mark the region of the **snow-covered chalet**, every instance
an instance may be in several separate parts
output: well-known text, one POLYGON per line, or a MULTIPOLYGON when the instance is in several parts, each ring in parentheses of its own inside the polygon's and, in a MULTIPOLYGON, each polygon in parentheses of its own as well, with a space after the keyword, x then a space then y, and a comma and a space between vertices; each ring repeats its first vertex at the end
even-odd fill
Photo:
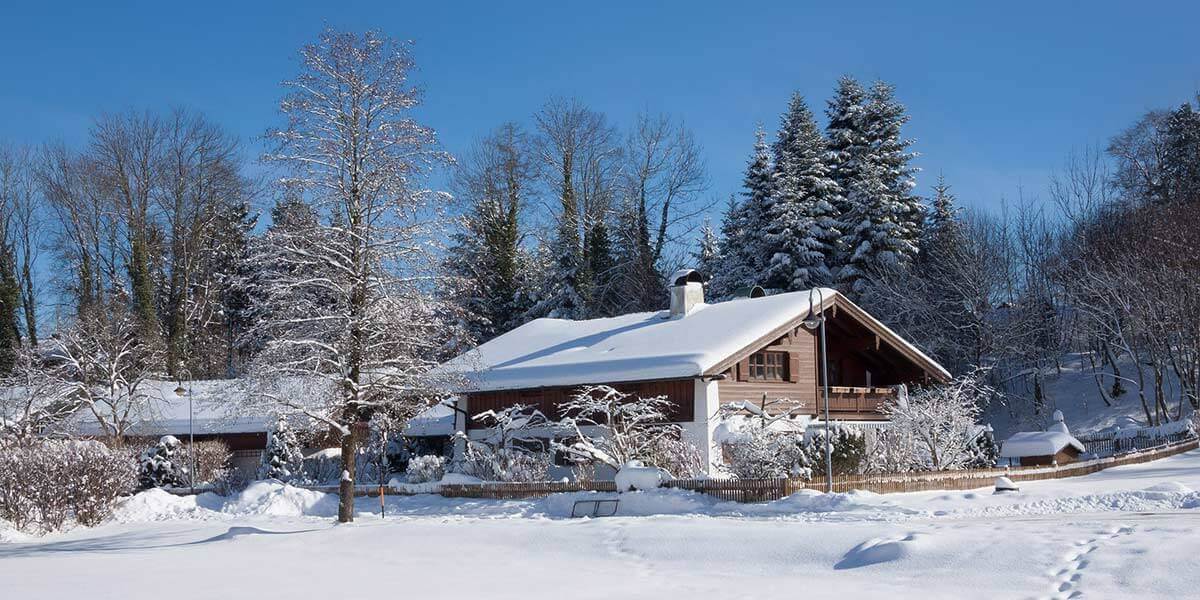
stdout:
POLYGON ((674 403, 673 421, 678 422, 712 468, 722 456, 714 438, 720 405, 736 402, 785 399, 795 415, 822 415, 819 335, 810 318, 810 304, 815 314, 824 316, 826 325, 831 421, 884 421, 881 408, 906 385, 947 381, 950 376, 946 369, 835 290, 825 288, 764 296, 758 289, 742 298, 706 305, 699 272, 684 269, 670 278, 670 310, 577 321, 548 318, 534 320, 443 364, 438 370, 460 381, 456 429, 474 437, 483 435, 485 425, 471 416, 519 404, 535 406, 550 418, 560 418, 559 408, 580 386, 602 384, 644 397, 664 395, 674 403))

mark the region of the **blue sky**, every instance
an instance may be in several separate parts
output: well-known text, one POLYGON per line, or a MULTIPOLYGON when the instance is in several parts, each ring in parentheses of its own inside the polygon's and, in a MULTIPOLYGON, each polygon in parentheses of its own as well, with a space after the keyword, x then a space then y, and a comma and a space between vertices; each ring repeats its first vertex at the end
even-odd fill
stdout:
POLYGON ((348 29, 379 28, 397 37, 415 39, 420 81, 428 93, 420 117, 439 131, 445 148, 455 153, 500 122, 526 119, 551 95, 575 96, 623 125, 640 111, 665 112, 685 120, 705 149, 712 197, 722 199, 737 191, 758 123, 773 130, 791 92, 799 89, 819 112, 840 74, 891 81, 912 114, 906 133, 917 140, 920 191, 925 194, 938 173, 944 173, 965 205, 995 209, 1001 199, 1044 197, 1045 179, 1074 148, 1101 143, 1147 110, 1182 103, 1200 89, 1200 53, 1195 52, 1193 27, 1200 17, 1200 3, 971 3, 765 2, 749 3, 569 2, 524 3, 342 2, 10 3, 0 9, 0 52, 5 67, 0 86, 0 139, 33 144, 52 137, 80 143, 94 115, 100 111, 185 105, 202 111, 246 139, 255 154, 258 134, 277 122, 278 82, 296 72, 295 50, 327 25, 348 29))

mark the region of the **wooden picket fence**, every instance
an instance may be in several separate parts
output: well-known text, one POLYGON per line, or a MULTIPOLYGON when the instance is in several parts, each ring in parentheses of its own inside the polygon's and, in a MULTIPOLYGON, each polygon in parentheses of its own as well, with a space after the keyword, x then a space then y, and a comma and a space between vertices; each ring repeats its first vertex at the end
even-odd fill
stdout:
MULTIPOLYGON (((1072 477, 1094 473, 1112 467, 1151 461, 1199 448, 1200 442, 1194 438, 1108 457, 1054 466, 1014 467, 928 472, 834 475, 833 491, 865 490, 877 493, 898 493, 937 490, 967 490, 993 486, 996 477, 1006 476, 1016 482, 1072 477)), ((823 475, 807 480, 782 478, 774 479, 680 479, 664 483, 662 487, 700 492, 728 501, 745 502, 765 502, 781 499, 801 489, 826 490, 828 485, 823 475)), ((542 496, 555 493, 588 491, 616 492, 613 481, 592 481, 588 482, 556 482, 449 484, 439 486, 438 494, 449 497, 508 499, 542 496)))

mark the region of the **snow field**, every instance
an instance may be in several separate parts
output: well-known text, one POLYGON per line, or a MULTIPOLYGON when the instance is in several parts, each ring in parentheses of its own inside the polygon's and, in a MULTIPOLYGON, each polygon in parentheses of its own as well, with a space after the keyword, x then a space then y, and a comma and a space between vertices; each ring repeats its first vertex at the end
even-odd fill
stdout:
POLYGON ((0 547, 0 579, 12 597, 57 598, 85 589, 98 598, 158 598, 164 589, 176 597, 375 597, 392 592, 438 598, 561 597, 567 589, 571 598, 752 598, 791 597, 1048 598, 1187 598, 1200 586, 1200 572, 1194 559, 1200 548, 1200 450, 1150 463, 1125 466, 1081 478, 1021 483, 1021 492, 995 495, 989 490, 882 495, 861 492, 827 495, 808 490, 774 503, 738 505, 679 490, 613 494, 580 493, 513 501, 450 499, 432 495, 387 498, 387 519, 379 519, 377 499, 359 499, 356 523, 334 526, 335 497, 261 481, 232 499, 215 496, 177 497, 155 490, 127 499, 110 524, 39 538, 7 539, 0 547), (621 502, 617 518, 565 519, 575 499, 618 497, 621 502))

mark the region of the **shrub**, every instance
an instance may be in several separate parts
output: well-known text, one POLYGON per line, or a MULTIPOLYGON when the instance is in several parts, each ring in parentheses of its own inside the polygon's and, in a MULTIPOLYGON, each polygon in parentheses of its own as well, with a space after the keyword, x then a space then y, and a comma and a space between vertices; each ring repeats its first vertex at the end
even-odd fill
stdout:
MULTIPOLYGON (((832 433, 831 454, 832 470, 835 475, 860 473, 864 469, 866 456, 866 441, 861 431, 839 426, 835 424, 831 429, 832 433)), ((817 473, 825 473, 825 430, 817 430, 808 439, 803 448, 806 466, 817 473)))
MULTIPOLYGON (((194 450, 196 455, 195 466, 196 471, 195 486, 210 485, 215 486, 222 485, 225 479, 231 476, 233 470, 228 466, 233 454, 226 444, 218 440, 207 440, 194 443, 194 450)), ((176 452, 171 458, 174 465, 186 472, 192 468, 191 455, 191 446, 185 443, 176 452)))
POLYGON ((181 452, 182 445, 180 441, 172 435, 162 436, 157 444, 145 449, 139 457, 139 484, 144 489, 160 487, 186 486, 189 478, 187 470, 187 462, 179 460, 184 457, 181 452))
POLYGON ((444 475, 445 469, 445 458, 437 455, 425 455, 411 458, 408 462, 406 473, 408 483, 421 483, 441 480, 444 475))
POLYGON ((516 448, 493 448, 487 445, 472 441, 467 441, 462 465, 463 473, 486 481, 517 482, 543 481, 547 478, 552 456, 547 452, 530 451, 516 448))
POLYGON ((743 438, 726 445, 727 466, 734 476, 747 479, 790 477, 806 475, 808 466, 807 458, 803 450, 803 434, 790 431, 774 431, 764 428, 753 428, 743 438))
POLYGON ((647 450, 643 459, 644 464, 665 470, 673 476, 679 478, 692 478, 704 476, 707 472, 699 450, 696 446, 686 439, 671 437, 662 437, 652 443, 647 450))
MULTIPOLYGON (((764 428, 753 428, 742 439, 727 445, 728 469, 738 478, 769 478, 792 477, 808 478, 825 472, 825 443, 824 430, 814 428, 808 436, 795 431, 774 431, 764 428)), ((834 426, 831 453, 833 474, 848 474, 862 472, 866 455, 866 442, 861 432, 847 428, 834 426)))
POLYGON ((135 461, 124 452, 112 450, 95 441, 46 441, 29 446, 9 447, 0 450, 0 517, 11 522, 20 530, 56 531, 72 516, 85 527, 97 524, 109 516, 117 498, 136 488, 138 470, 135 461))

